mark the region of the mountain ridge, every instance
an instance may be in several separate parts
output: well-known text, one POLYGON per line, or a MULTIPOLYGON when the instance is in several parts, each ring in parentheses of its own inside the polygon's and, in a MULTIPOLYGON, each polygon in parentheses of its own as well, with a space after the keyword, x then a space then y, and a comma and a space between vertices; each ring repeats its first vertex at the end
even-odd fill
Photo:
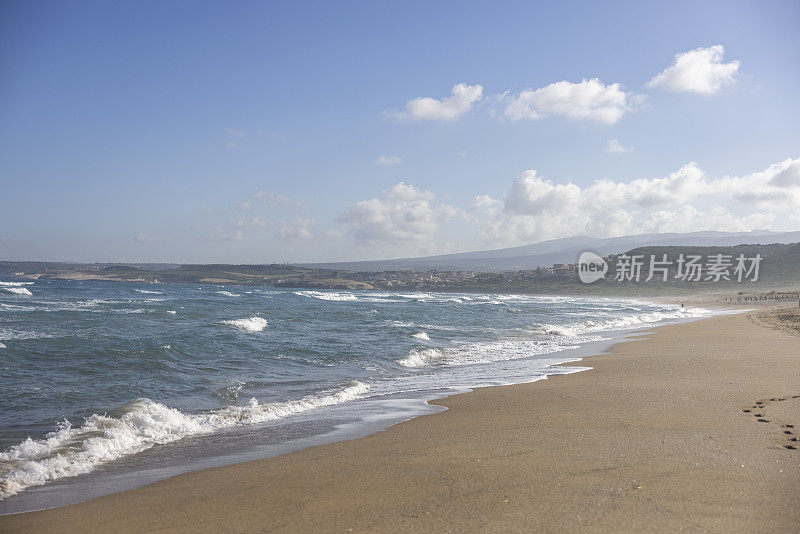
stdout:
POLYGON ((298 264, 307 267, 356 271, 414 270, 420 271, 433 270, 478 271, 492 272, 497 271, 535 269, 540 266, 548 267, 558 263, 574 263, 581 252, 590 250, 604 256, 646 246, 733 246, 747 244, 791 243, 800 241, 800 232, 775 232, 764 230, 749 232, 729 232, 707 231, 684 233, 654 233, 602 238, 579 236, 550 240, 532 244, 499 249, 418 257, 381 260, 370 260, 345 262, 306 263, 298 264))

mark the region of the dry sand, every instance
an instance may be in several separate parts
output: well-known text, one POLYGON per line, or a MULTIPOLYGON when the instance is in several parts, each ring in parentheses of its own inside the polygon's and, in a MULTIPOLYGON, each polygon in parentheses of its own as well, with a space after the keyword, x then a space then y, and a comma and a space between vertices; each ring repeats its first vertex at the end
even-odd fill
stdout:
POLYGON ((618 344, 609 354, 583 360, 592 370, 522 385, 483 389, 438 401, 450 410, 403 423, 366 438, 311 448, 276 458, 199 471, 137 489, 63 508, 0 518, 1 532, 120 532, 357 531, 500 532, 627 531, 800 532, 800 450, 787 449, 800 426, 800 336, 768 326, 779 318, 754 318, 755 314, 717 317, 694 323, 661 327, 644 339, 618 344))

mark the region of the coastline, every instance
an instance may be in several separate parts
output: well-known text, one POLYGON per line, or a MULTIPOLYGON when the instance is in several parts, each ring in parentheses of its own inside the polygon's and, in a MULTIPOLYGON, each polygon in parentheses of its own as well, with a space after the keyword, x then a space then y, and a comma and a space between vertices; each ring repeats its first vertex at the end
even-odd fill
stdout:
POLYGON ((194 472, 136 489, 61 508, 0 517, 2 531, 48 530, 77 531, 172 529, 177 530, 363 530, 572 529, 637 528, 794 531, 800 524, 800 498, 792 490, 800 481, 800 450, 787 450, 782 425, 800 423, 800 380, 796 379, 797 336, 758 325, 749 314, 724 316, 655 328, 653 332, 615 345, 607 355, 588 357, 572 365, 593 367, 590 371, 557 376, 539 382, 480 389, 433 402, 450 410, 413 419, 364 438, 318 446, 282 456, 194 472), (763 411, 774 414, 768 423, 758 423, 742 409, 760 399, 771 404, 763 411), (782 395, 788 401, 769 403, 782 395))

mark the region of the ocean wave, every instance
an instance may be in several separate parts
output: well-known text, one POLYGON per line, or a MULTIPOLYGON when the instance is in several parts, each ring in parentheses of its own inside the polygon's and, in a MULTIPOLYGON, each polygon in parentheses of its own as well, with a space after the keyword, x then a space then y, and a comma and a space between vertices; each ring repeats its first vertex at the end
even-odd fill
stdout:
POLYGON ((0 343, 0 348, 7 348, 7 346, 1 342, 0 343))
POLYGON ((406 358, 398 360, 396 362, 405 367, 412 367, 412 368, 445 363, 446 359, 445 355, 441 350, 432 348, 426 349, 412 349, 406 358))
POLYGON ((412 349, 406 358, 401 359, 396 362, 406 367, 419 367, 449 365, 472 365, 519 359, 559 352, 579 347, 581 344, 606 339, 597 335, 563 338, 521 337, 482 342, 466 342, 442 349, 412 349))
POLYGON ((166 313, 173 315, 174 315, 178 312, 175 310, 166 310, 166 313))
POLYGON ((593 318, 581 322, 562 325, 544 324, 540 327, 548 334, 567 336, 571 336, 600 331, 631 328, 643 325, 658 323, 666 320, 695 318, 704 317, 710 315, 710 310, 699 308, 674 306, 662 311, 655 311, 643 313, 633 313, 616 317, 598 320, 593 318))
POLYGON ((239 297, 242 295, 240 294, 239 294, 227 291, 217 291, 217 294, 230 297, 239 297))
POLYGON ((133 290, 135 291, 144 294, 163 294, 163 292, 150 290, 136 289, 133 290))
POLYGON ((0 286, 11 287, 16 287, 28 285, 32 285, 35 283, 33 282, 16 282, 0 281, 0 286))
POLYGON ((293 293, 296 295, 303 296, 320 300, 331 301, 357 301, 358 299, 356 296, 350 293, 330 292, 325 292, 308 290, 306 291, 297 291, 293 293))
POLYGON ((32 292, 26 288, 17 286, 3 285, 0 289, 7 292, 13 294, 18 295, 33 296, 32 292))
POLYGON ((59 479, 87 473, 99 466, 162 444, 173 442, 189 436, 203 435, 238 426, 269 422, 322 407, 336 405, 363 397, 370 390, 368 385, 355 381, 344 388, 289 401, 261 404, 254 398, 246 405, 229 407, 204 413, 187 414, 149 399, 140 399, 124 407, 124 413, 118 417, 95 414, 85 419, 83 424, 76 428, 66 421, 41 440, 28 439, 0 454, 0 500, 16 494, 29 487, 41 485, 59 479))
POLYGON ((413 338, 420 340, 426 341, 430 341, 430 338, 426 332, 422 331, 412 335, 413 338))
POLYGON ((255 316, 254 317, 239 319, 221 321, 221 324, 230 326, 246 332, 257 332, 262 330, 266 327, 268 323, 266 319, 255 316))

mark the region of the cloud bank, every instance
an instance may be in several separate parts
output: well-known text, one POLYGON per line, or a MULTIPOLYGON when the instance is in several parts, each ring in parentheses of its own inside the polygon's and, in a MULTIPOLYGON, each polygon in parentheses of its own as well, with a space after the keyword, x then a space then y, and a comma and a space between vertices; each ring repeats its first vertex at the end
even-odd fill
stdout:
POLYGON ((800 158, 784 160, 758 172, 738 177, 710 177, 695 163, 689 163, 662 178, 642 178, 626 181, 603 178, 584 186, 571 182, 557 183, 540 175, 535 169, 526 171, 512 181, 501 201, 483 193, 463 208, 437 203, 432 192, 401 182, 383 191, 379 197, 353 203, 337 220, 347 226, 347 235, 354 243, 366 247, 382 246, 400 255, 437 250, 446 223, 456 221, 461 239, 471 239, 470 230, 464 230, 464 222, 476 226, 474 236, 480 236, 480 242, 462 243, 459 248, 481 246, 509 246, 578 235, 604 237, 651 232, 686 232, 703 230, 746 231, 769 228, 779 215, 791 216, 800 202, 800 158))

